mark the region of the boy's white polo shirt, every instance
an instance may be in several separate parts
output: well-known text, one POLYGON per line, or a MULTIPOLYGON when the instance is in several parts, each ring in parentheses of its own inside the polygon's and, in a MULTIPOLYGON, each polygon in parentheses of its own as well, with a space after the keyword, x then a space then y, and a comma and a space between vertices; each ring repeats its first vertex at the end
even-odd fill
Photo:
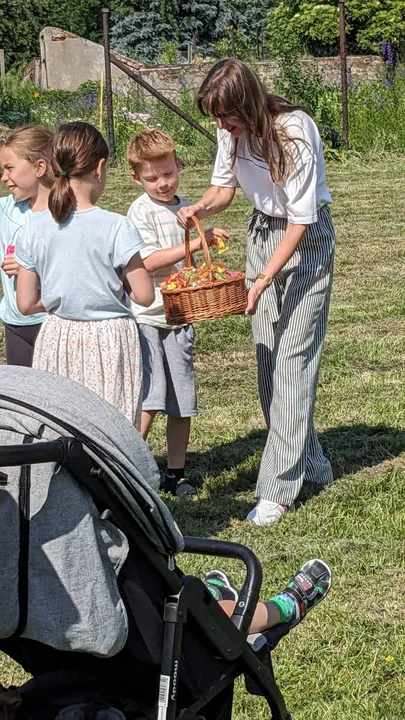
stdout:
MULTIPOLYGON (((162 203, 152 198, 145 192, 133 202, 127 213, 128 217, 136 226, 145 244, 140 253, 143 260, 157 250, 168 249, 184 243, 185 239, 185 232, 177 223, 176 213, 183 207, 192 203, 184 197, 175 196, 178 201, 173 205, 162 203)), ((184 260, 166 269, 151 275, 155 291, 155 301, 147 308, 131 302, 132 312, 137 322, 167 329, 175 329, 184 325, 169 325, 166 321, 161 293, 160 284, 171 272, 177 272, 183 268, 185 264, 184 260)))

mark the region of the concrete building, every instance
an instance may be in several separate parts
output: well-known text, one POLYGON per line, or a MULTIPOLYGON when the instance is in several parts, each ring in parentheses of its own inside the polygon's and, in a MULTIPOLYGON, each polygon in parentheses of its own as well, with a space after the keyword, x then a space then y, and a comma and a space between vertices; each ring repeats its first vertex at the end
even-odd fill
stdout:
MULTIPOLYGON (((40 84, 42 88, 53 88, 73 91, 86 81, 98 81, 105 67, 103 46, 58 28, 46 27, 40 34, 40 45, 41 61, 40 84)), ((117 53, 112 53, 136 73, 143 66, 139 63, 117 53)), ((111 65, 112 77, 122 82, 127 76, 113 65, 111 65)))

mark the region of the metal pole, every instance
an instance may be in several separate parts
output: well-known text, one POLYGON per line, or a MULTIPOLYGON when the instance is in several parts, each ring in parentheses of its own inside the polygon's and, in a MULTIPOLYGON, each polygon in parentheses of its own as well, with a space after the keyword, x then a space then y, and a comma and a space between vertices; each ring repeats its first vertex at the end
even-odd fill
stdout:
POLYGON ((191 42, 187 42, 187 60, 188 64, 191 64, 192 62, 192 44, 191 42))
POLYGON ((339 0, 339 11, 340 33, 340 48, 341 70, 342 107, 342 120, 343 138, 345 147, 349 148, 349 131, 348 108, 347 74, 347 61, 346 44, 345 21, 345 0, 339 0))
POLYGON ((4 49, 0 49, 0 78, 5 78, 5 62, 4 49))
POLYGON ((197 122, 197 121, 168 99, 137 74, 128 69, 128 67, 113 54, 111 56, 111 63, 123 71, 126 75, 132 79, 151 94, 163 103, 190 125, 215 144, 216 142, 216 137, 197 122))
POLYGON ((112 95, 111 72, 110 44, 109 35, 109 9, 104 7, 101 11, 102 17, 104 41, 105 72, 106 94, 107 117, 108 123, 108 138, 110 167, 115 167, 115 139, 114 132, 113 109, 112 95))
POLYGON ((231 29, 231 57, 234 58, 236 57, 235 46, 235 28, 234 24, 232 24, 231 29))
POLYGON ((103 71, 101 71, 100 80, 100 96, 99 109, 100 117, 99 124, 100 132, 102 132, 103 124, 103 102, 104 80, 104 75, 103 71))

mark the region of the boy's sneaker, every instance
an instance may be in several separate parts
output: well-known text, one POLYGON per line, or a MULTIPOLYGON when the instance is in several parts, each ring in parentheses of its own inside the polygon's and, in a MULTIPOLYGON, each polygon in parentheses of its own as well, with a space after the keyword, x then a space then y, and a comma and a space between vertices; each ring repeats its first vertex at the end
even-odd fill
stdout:
POLYGON ((191 497, 197 493, 196 488, 189 483, 187 479, 183 478, 177 481, 177 486, 175 491, 175 495, 180 498, 187 498, 191 497))
POLYGON ((332 582, 332 574, 330 569, 326 563, 319 559, 313 559, 306 562, 295 574, 287 586, 282 592, 281 595, 285 594, 293 600, 296 606, 296 612, 294 617, 290 620, 288 624, 291 628, 300 622, 312 608, 322 601, 330 589, 332 582))
POLYGON ((228 576, 223 572, 219 570, 213 570, 205 574, 203 581, 210 592, 216 600, 231 600, 237 602, 239 598, 239 594, 237 589, 231 582, 228 576))
POLYGON ((288 511, 289 507, 271 501, 262 499, 258 501, 257 505, 249 512, 245 519, 259 526, 275 523, 280 519, 280 517, 288 511))
POLYGON ((172 494, 177 497, 185 499, 191 497, 197 493, 195 487, 190 484, 187 479, 183 478, 178 479, 169 477, 166 475, 165 479, 161 485, 161 489, 172 494))

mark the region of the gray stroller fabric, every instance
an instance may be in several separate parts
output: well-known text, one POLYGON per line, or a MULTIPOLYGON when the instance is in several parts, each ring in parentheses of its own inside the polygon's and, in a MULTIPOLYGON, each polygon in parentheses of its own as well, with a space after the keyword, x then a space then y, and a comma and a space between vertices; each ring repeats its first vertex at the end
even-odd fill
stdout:
MULTIPOLYGON (((117 587, 117 576, 128 553, 128 540, 111 522, 101 517, 88 492, 76 482, 64 468, 53 464, 31 466, 28 605, 27 624, 21 636, 41 641, 58 649, 88 652, 103 656, 115 655, 124 646, 128 633, 126 612, 117 587)), ((114 482, 120 497, 158 550, 165 555, 173 554, 183 548, 183 539, 168 510, 155 491, 159 485, 159 473, 155 462, 142 438, 121 413, 90 391, 64 378, 29 368, 0 366, 0 445, 21 444, 27 435, 43 442, 71 436, 78 437, 89 454, 114 482), (150 511, 145 513, 136 500, 141 498, 150 511)), ((0 546, 0 638, 10 637, 17 629, 20 614, 18 585, 20 540, 19 518, 20 467, 2 469, 7 477, 7 485, 0 485, 0 524, 2 528, 2 542, 0 546)))
MULTIPOLYGON (((116 654, 125 644, 128 631, 126 611, 117 587, 117 575, 128 553, 128 543, 124 535, 112 524, 101 518, 89 495, 63 469, 55 472, 53 465, 34 465, 31 470, 31 485, 29 515, 28 582, 27 622, 21 636, 39 641, 61 650, 73 650, 108 656, 116 654)), ((20 616, 21 589, 19 585, 20 531, 20 467, 1 468, 8 476, 6 486, 0 487, 0 523, 2 530, 0 549, 0 639, 10 637, 17 629, 20 616)), ((21 444, 24 436, 17 431, 1 429, 0 444, 21 444)))

